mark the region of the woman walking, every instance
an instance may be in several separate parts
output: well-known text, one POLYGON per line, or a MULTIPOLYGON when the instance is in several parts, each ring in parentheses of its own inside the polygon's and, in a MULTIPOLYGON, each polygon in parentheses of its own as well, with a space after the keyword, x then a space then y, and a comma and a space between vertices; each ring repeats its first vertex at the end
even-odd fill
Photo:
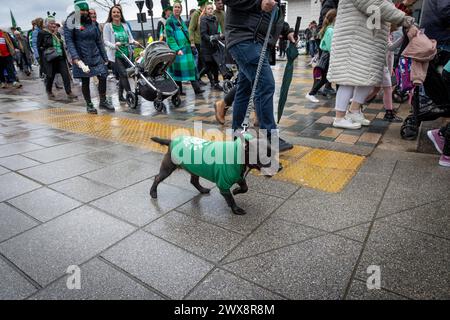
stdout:
POLYGON ((182 88, 182 81, 190 81, 195 93, 198 94, 204 92, 196 79, 196 67, 190 44, 188 30, 184 22, 181 17, 182 7, 181 0, 175 0, 173 7, 173 12, 166 22, 166 34, 168 46, 178 54, 174 62, 170 67, 168 71, 179 86, 180 95, 184 95, 182 88))
POLYGON ((76 20, 75 12, 70 15, 67 19, 64 26, 64 31, 67 47, 73 62, 73 77, 82 79, 82 91, 87 107, 87 112, 93 114, 97 114, 97 110, 94 106, 91 100, 90 85, 90 78, 94 77, 98 77, 98 88, 100 99, 99 108, 103 108, 111 111, 115 110, 106 96, 107 77, 108 71, 107 69, 108 59, 104 46, 99 28, 92 21, 89 16, 89 6, 86 0, 75 0, 75 7, 80 13, 80 25, 76 20))
POLYGON ((55 95, 51 92, 56 74, 60 73, 63 80, 65 92, 70 100, 78 98, 72 93, 70 78, 67 61, 67 57, 64 48, 64 44, 61 38, 61 34, 57 31, 57 27, 55 17, 49 13, 46 22, 46 28, 40 30, 37 39, 37 46, 41 59, 43 71, 46 75, 46 79, 45 83, 48 99, 51 100, 55 98, 55 95))
POLYGON ((137 41, 135 41, 129 28, 124 18, 121 7, 115 6, 110 9, 110 12, 106 24, 104 25, 103 32, 104 41, 108 58, 112 65, 115 72, 119 77, 119 102, 125 102, 126 100, 123 96, 124 89, 127 94, 132 91, 130 85, 126 69, 131 67, 124 56, 124 55, 130 59, 132 59, 132 51, 130 47, 130 44, 140 45, 137 41))
POLYGON ((218 55, 218 41, 221 36, 221 31, 216 17, 214 14, 214 8, 212 4, 208 3, 205 8, 204 14, 200 18, 201 49, 202 54, 206 67, 205 73, 212 73, 211 82, 211 88, 216 90, 223 91, 223 89, 220 85, 219 78, 219 66, 214 59, 214 55, 218 55))
POLYGON ((361 111, 361 106, 374 87, 383 81, 383 68, 385 64, 389 27, 388 23, 394 23, 408 27, 413 24, 414 19, 406 16, 403 12, 395 8, 390 0, 341 0, 339 4, 331 50, 330 65, 328 75, 328 80, 339 85, 335 104, 336 116, 332 126, 347 129, 357 129, 370 125, 370 121, 366 119, 361 111), (371 26, 371 17, 375 7, 378 11, 378 20, 371 26), (353 99, 349 111, 346 110, 351 99, 353 99))

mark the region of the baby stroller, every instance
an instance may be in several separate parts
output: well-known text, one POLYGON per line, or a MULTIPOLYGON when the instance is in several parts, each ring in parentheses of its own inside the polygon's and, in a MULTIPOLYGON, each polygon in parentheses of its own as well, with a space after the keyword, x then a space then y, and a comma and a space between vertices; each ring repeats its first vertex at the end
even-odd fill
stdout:
POLYGON ((414 85, 411 102, 411 114, 405 119, 401 129, 401 135, 403 139, 410 140, 414 140, 417 138, 420 125, 422 121, 432 121, 442 117, 450 117, 450 85, 447 80, 444 79, 439 69, 450 60, 450 52, 446 51, 439 51, 433 61, 430 62, 427 72, 426 78, 422 86, 418 85, 414 85), (424 98, 422 92, 431 100, 424 98))
POLYGON ((211 43, 216 43, 217 51, 213 54, 213 58, 216 63, 219 67, 219 71, 222 76, 224 80, 223 84, 224 92, 227 93, 236 85, 237 81, 237 77, 234 78, 233 70, 229 67, 228 60, 232 60, 229 56, 228 58, 225 48, 225 44, 217 38, 213 38, 211 43))
POLYGON ((147 46, 144 52, 144 56, 134 65, 121 51, 122 56, 133 66, 127 70, 129 77, 133 78, 135 82, 135 91, 127 94, 126 99, 129 107, 135 109, 138 105, 138 97, 140 96, 149 101, 153 101, 155 109, 159 112, 163 111, 165 106, 163 101, 170 96, 174 106, 177 107, 182 103, 178 92, 179 88, 166 69, 172 64, 176 57, 175 52, 170 49, 166 43, 158 41, 152 43, 147 46))

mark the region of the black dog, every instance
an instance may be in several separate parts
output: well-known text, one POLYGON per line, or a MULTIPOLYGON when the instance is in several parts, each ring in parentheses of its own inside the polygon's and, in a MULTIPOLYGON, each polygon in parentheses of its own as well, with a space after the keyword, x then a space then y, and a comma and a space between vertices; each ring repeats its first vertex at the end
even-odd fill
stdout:
MULTIPOLYGON (((251 169, 264 170, 271 168, 272 157, 266 164, 262 164, 260 158, 259 154, 255 157, 250 158, 250 150, 257 150, 259 140, 255 139, 248 140, 238 138, 233 142, 238 149, 244 144, 244 156, 245 160, 240 163, 227 163, 225 167, 216 166, 216 164, 210 164, 200 163, 195 165, 183 163, 180 159, 173 160, 173 149, 179 144, 187 145, 188 147, 184 152, 189 154, 194 149, 200 152, 205 152, 199 145, 205 143, 205 150, 213 143, 193 137, 182 136, 174 139, 173 141, 156 137, 150 138, 154 141, 162 145, 169 146, 169 150, 165 155, 162 161, 159 174, 155 177, 154 182, 150 190, 150 194, 152 198, 157 198, 157 186, 163 181, 177 168, 183 168, 191 174, 191 183, 200 193, 205 194, 209 193, 210 189, 202 187, 199 182, 199 176, 212 182, 216 183, 222 195, 234 214, 241 215, 246 214, 246 211, 238 206, 235 201, 233 195, 245 193, 249 190, 245 179, 247 174, 251 169), (239 186, 231 192, 230 189, 236 182, 239 186), (188 149, 190 144, 196 148, 188 149), (255 161, 251 159, 256 158, 255 161)), ((215 148, 222 148, 221 144, 227 144, 230 148, 230 142, 214 142, 215 148)), ((282 169, 278 163, 277 170, 272 170, 271 176, 282 169)), ((189 161, 193 158, 188 155, 189 161)), ((269 155, 273 154, 269 151, 269 155)))

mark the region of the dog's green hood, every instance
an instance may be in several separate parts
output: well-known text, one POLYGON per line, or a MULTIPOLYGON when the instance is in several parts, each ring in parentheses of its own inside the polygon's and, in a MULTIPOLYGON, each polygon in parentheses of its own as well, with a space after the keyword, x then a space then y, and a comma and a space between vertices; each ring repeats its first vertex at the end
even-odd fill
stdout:
POLYGON ((242 142, 240 138, 233 141, 225 141, 213 142, 190 136, 179 136, 171 141, 170 146, 172 161, 192 174, 197 175, 212 182, 216 183, 221 192, 229 192, 230 188, 236 183, 241 180, 245 162, 242 142))

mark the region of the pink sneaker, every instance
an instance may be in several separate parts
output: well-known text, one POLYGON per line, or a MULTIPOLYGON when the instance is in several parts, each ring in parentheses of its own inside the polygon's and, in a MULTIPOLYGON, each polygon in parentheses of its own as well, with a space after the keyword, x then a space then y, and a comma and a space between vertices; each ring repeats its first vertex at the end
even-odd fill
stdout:
POLYGON ((446 167, 450 167, 450 156, 441 155, 439 162, 440 165, 446 167))
POLYGON ((433 143, 438 152, 441 154, 443 153, 444 143, 445 145, 445 139, 440 134, 439 129, 434 129, 436 130, 431 130, 427 132, 427 135, 429 138, 433 143))

